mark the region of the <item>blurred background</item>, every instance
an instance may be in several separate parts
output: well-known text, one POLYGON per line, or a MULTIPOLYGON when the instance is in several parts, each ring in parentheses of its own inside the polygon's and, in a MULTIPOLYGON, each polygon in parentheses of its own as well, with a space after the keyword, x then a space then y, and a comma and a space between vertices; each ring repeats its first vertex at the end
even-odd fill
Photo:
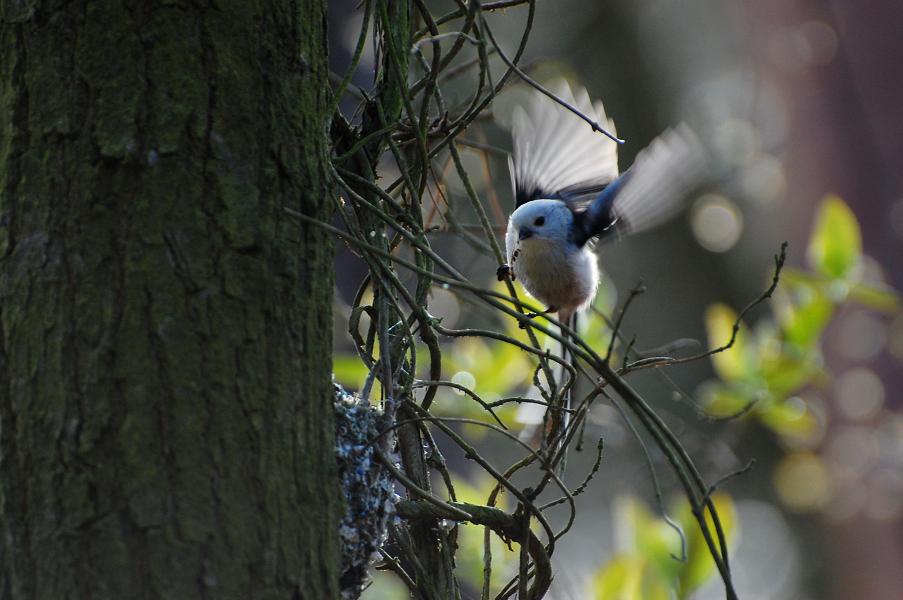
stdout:
MULTIPOLYGON (((563 76, 601 99, 626 144, 620 148, 621 169, 662 129, 685 120, 710 146, 719 171, 719 184, 690 200, 684 214, 659 230, 600 247, 600 264, 606 276, 596 308, 607 315, 641 278, 649 290, 632 305, 622 330, 643 350, 688 337, 716 347, 728 338, 734 314, 768 287, 780 242, 789 241, 787 270, 775 298, 748 314, 739 345, 714 362, 706 360, 633 376, 631 381, 664 415, 711 482, 756 460, 753 468, 721 485, 727 512, 734 515, 732 567, 741 599, 898 600, 903 597, 903 322, 895 290, 903 290, 903 4, 884 0, 855 3, 826 0, 556 0, 539 3, 523 64, 540 82, 563 76), (722 416, 741 411, 742 417, 716 422, 699 414, 722 416)), ((555 549, 552 598, 608 598, 604 589, 631 563, 624 558, 655 552, 642 542, 645 528, 659 526, 652 481, 641 449, 610 406, 599 403, 586 430, 586 448, 570 456, 567 481, 576 487, 596 460, 596 439, 606 440, 602 466, 578 502, 578 522, 555 549)), ((529 91, 513 84, 463 136, 465 165, 501 236, 513 203, 505 158, 511 110, 529 91)), ((443 256, 482 286, 495 287, 495 263, 476 240, 465 239, 476 223, 459 181, 441 156, 435 167, 445 178, 424 203, 424 218, 440 227, 431 242, 443 256)), ((470 338, 443 342, 443 376, 493 399, 527 391, 533 364, 519 351, 470 338)), ((348 306, 364 275, 365 267, 346 250, 337 252, 336 329, 336 377, 349 388, 359 387, 363 376, 347 333, 348 306)), ((329 0, 332 72, 345 74, 363 19, 358 0, 329 0)), ((447 327, 494 326, 517 336, 516 327, 463 297, 437 287, 429 310, 447 327)), ((523 31, 526 9, 515 7, 486 16, 504 50, 512 55, 523 31)), ((516 448, 479 430, 465 430, 502 469, 519 456, 516 448)), ((461 487, 483 502, 489 483, 449 451, 461 487)), ((445 390, 438 399, 441 411, 484 418, 464 397, 445 390)), ((448 104, 466 101, 476 75, 472 72, 445 84, 448 104)), ((373 84, 375 52, 369 44, 352 83, 366 90, 373 84)), ((715 577, 700 577, 689 598, 723 598, 722 584, 715 577)), ((660 455, 652 453, 668 506, 680 495, 660 455)), ((378 575, 366 598, 404 597, 387 575, 378 575)), ((536 416, 514 408, 498 413, 516 431, 536 416)), ((479 582, 481 536, 472 554, 461 551, 459 569, 474 569, 479 582)), ((592 317, 586 337, 604 346, 608 333, 599 315, 592 317)), ((453 2, 428 2, 436 15, 455 9, 453 2)), ((380 175, 392 181, 398 173, 388 162, 380 175)), ((352 117, 356 103, 350 97, 342 107, 352 117)), ((644 568, 643 575, 655 580, 656 568, 644 568)), ((647 590, 635 598, 660 597, 647 590)))

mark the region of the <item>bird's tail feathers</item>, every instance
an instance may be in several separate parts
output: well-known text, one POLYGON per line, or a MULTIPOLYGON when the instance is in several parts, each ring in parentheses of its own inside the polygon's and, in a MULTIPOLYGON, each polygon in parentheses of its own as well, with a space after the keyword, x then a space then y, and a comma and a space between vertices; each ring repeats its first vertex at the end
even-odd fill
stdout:
MULTIPOLYGON (((573 390, 576 381, 572 381, 562 398, 560 416, 554 421, 559 425, 554 430, 555 441, 555 454, 561 453, 561 458, 558 464, 558 473, 563 473, 566 465, 567 453, 566 447, 568 428, 570 426, 573 390)), ((568 348, 566 344, 562 341, 560 354, 561 360, 576 369, 576 357, 568 348)), ((565 319, 567 328, 576 333, 578 325, 579 311, 575 311, 565 319)), ((559 385, 564 386, 570 376, 567 368, 561 364, 558 380, 559 385)), ((572 336, 562 327, 561 334, 565 340, 572 340, 572 336)))

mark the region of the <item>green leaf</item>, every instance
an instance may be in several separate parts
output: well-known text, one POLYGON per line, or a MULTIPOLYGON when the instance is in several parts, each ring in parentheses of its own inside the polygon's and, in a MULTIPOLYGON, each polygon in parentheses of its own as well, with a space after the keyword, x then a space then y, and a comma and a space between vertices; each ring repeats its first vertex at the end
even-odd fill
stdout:
POLYGON ((361 388, 370 370, 366 367, 358 356, 350 354, 337 354, 333 356, 333 372, 336 381, 346 388, 355 389, 361 388))
POLYGON ((615 519, 622 531, 621 540, 629 544, 628 549, 648 560, 650 567, 666 580, 673 580, 681 564, 672 558, 672 555, 678 555, 680 551, 679 539, 674 531, 665 521, 654 516, 645 504, 632 497, 620 497, 615 502, 615 519))
MULTIPOLYGON (((484 538, 486 528, 470 524, 461 524, 458 529, 456 561, 456 574, 467 582, 475 589, 481 589, 483 576, 484 538)), ((491 589, 496 593, 517 571, 519 556, 519 547, 515 544, 506 544, 498 535, 491 533, 490 546, 492 558, 491 589)), ((481 505, 485 504, 496 483, 495 479, 482 472, 474 483, 458 476, 453 477, 458 501, 481 505)), ((499 494, 498 505, 504 510, 508 510, 511 504, 507 494, 499 494)))
MULTIPOLYGON (((689 504, 682 500, 681 507, 677 513, 681 515, 680 520, 684 525, 684 530, 687 537, 687 561, 679 576, 680 592, 680 597, 683 598, 706 582, 715 573, 715 565, 698 524, 691 516, 689 504)), ((730 497, 726 494, 717 492, 712 497, 725 537, 729 542, 735 538, 739 527, 735 507, 730 497)), ((717 539, 711 513, 706 509, 705 514, 708 527, 713 539, 717 539)))
POLYGON ((861 284, 856 284, 850 289, 849 298, 852 301, 877 311, 892 313, 900 310, 901 306, 900 296, 893 290, 889 288, 876 287, 875 285, 861 284))
POLYGON ((758 408, 757 415, 760 421, 766 426, 782 436, 801 439, 810 439, 816 432, 818 428, 818 423, 815 416, 805 403, 796 397, 786 401, 774 402, 758 408))
POLYGON ((782 352, 778 355, 762 362, 762 375, 770 392, 774 397, 782 399, 806 386, 817 372, 818 368, 813 359, 808 356, 801 360, 788 356, 782 352))
POLYGON ((782 315, 782 324, 787 341, 796 345, 801 348, 811 347, 817 344, 821 335, 834 313, 834 303, 817 287, 799 283, 796 291, 797 301, 790 304, 782 315))
POLYGON ((836 279, 849 278, 851 272, 857 265, 861 257, 861 235, 857 219, 845 202, 837 196, 831 195, 824 200, 819 208, 814 229, 808 249, 808 258, 811 266, 826 276, 836 279))
MULTIPOLYGON (((461 502, 479 505, 487 503, 490 495, 497 485, 497 481, 494 478, 483 472, 476 473, 476 481, 472 482, 460 475, 455 475, 453 481, 456 494, 457 500, 461 502)), ((510 498, 506 493, 501 493, 497 496, 496 505, 506 509, 510 504, 510 498)))
POLYGON ((639 547, 639 540, 644 530, 652 522, 654 518, 646 506, 633 497, 627 496, 618 496, 613 503, 614 522, 618 525, 618 532, 617 537, 619 541, 619 546, 634 553, 639 547))
POLYGON ((713 417, 720 418, 738 414, 751 406, 754 402, 755 396, 751 393, 752 388, 725 385, 715 380, 711 380, 705 383, 700 387, 699 396, 707 414, 713 417))
MULTIPOLYGON (((750 354, 747 342, 747 335, 746 328, 741 324, 733 345, 727 349, 711 356, 716 373, 724 380, 731 381, 743 378, 751 373, 750 354)), ((705 316, 706 327, 710 349, 715 349, 726 345, 731 338, 733 327, 737 319, 736 313, 728 306, 719 303, 711 305, 706 311, 705 316)))
POLYGON ((653 570, 649 568, 649 562, 640 554, 624 554, 615 557, 604 566, 597 574, 594 580, 594 592, 593 599, 598 600, 670 600, 671 595, 667 582, 653 570))

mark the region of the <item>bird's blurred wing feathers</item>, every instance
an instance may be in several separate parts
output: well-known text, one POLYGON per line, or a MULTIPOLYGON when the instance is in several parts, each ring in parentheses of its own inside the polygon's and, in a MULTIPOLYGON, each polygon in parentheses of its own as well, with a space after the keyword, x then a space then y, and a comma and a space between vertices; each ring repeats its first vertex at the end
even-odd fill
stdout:
POLYGON ((597 235, 614 232, 623 234, 640 232, 665 222, 681 209, 684 199, 705 181, 708 174, 708 162, 704 148, 696 135, 685 124, 666 131, 641 152, 632 166, 614 183, 601 192, 578 218, 580 231, 585 241, 597 235))
MULTIPOLYGON (((532 98, 526 109, 519 107, 514 110, 512 131, 514 151, 510 165, 515 190, 516 208, 531 200, 541 198, 557 198, 579 202, 593 196, 618 175, 617 144, 606 136, 593 130, 587 123, 538 91, 532 98)), ((576 97, 563 79, 551 88, 554 94, 614 133, 614 123, 606 117, 601 101, 593 105, 585 89, 578 87, 576 97)))

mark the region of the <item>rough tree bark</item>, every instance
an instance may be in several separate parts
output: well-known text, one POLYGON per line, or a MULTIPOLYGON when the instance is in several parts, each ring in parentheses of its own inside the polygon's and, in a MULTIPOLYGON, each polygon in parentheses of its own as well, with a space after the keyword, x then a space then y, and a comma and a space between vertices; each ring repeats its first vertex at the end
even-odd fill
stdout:
POLYGON ((331 331, 332 252, 327 235, 283 215, 284 206, 321 218, 330 210, 326 189, 326 66, 324 0, 225 0, 220 3, 6 0, 0 2, 0 525, 0 598, 334 598, 337 594, 339 501, 332 450, 331 331))

